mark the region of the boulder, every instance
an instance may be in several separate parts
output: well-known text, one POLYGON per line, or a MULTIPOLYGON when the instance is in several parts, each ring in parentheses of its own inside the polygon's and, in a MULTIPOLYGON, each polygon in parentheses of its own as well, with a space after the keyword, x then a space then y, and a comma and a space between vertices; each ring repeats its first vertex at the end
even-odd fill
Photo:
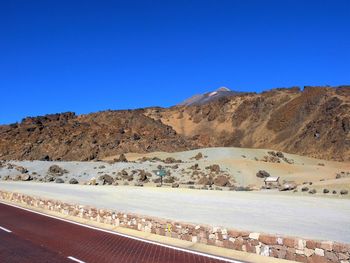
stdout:
POLYGON ((55 183, 64 183, 64 180, 60 178, 56 178, 55 183))
POLYGON ((140 170, 139 177, 139 179, 137 179, 141 182, 142 182, 146 183, 150 181, 149 180, 148 178, 152 176, 150 173, 143 171, 145 170, 140 170))
POLYGON ((221 170, 219 165, 215 164, 211 165, 205 168, 211 171, 212 172, 219 173, 220 171, 221 170))
POLYGON ((78 184, 79 183, 77 179, 73 178, 72 177, 69 181, 69 184, 78 184))
POLYGON ((116 160, 119 162, 128 162, 128 161, 125 155, 123 154, 124 153, 120 154, 119 158, 116 160))
POLYGON ((94 177, 90 179, 88 183, 88 185, 97 185, 96 178, 94 178, 94 177))
POLYGON ((277 153, 276 151, 276 156, 280 158, 284 158, 284 154, 282 152, 278 151, 277 153))
POLYGON ((198 154, 193 157, 195 160, 199 160, 203 158, 203 155, 200 151, 199 153, 196 153, 198 154))
POLYGON ((257 177, 260 178, 266 178, 270 176, 270 174, 264 170, 259 170, 256 174, 257 177))
POLYGON ((341 195, 347 195, 348 194, 348 190, 342 189, 340 192, 341 195))
POLYGON ((164 161, 164 163, 170 164, 173 163, 180 163, 183 161, 179 160, 174 159, 176 158, 171 157, 167 157, 164 161))
POLYGON ((21 180, 24 181, 29 181, 34 179, 28 174, 22 174, 21 176, 21 180))
POLYGON ((306 187, 302 187, 301 191, 304 192, 310 191, 309 190, 309 188, 305 186, 306 187))
POLYGON ((120 173, 120 174, 124 176, 128 176, 128 172, 123 169, 120 173))
POLYGON ((21 175, 17 174, 18 175, 12 175, 8 178, 14 181, 18 181, 21 180, 21 175))
POLYGON ((139 134, 135 133, 133 135, 133 139, 136 140, 136 141, 141 139, 141 136, 139 134))
POLYGON ((102 185, 112 185, 114 181, 113 177, 107 174, 105 174, 98 177, 100 178, 98 178, 101 182, 102 180, 102 185))
POLYGON ((317 193, 316 189, 313 189, 308 192, 310 194, 316 194, 317 193))
POLYGON ((176 183, 176 182, 172 184, 172 188, 178 188, 179 187, 179 183, 176 183))
POLYGON ((227 176, 221 175, 217 176, 214 180, 214 184, 217 186, 225 186, 227 187, 231 185, 227 176))
POLYGON ((276 152, 272 151, 268 151, 268 154, 272 156, 276 157, 276 152))
POLYGON ((9 180, 9 175, 6 175, 2 177, 2 180, 6 181, 9 180))
POLYGON ((211 185, 213 184, 213 180, 212 177, 203 176, 198 180, 197 184, 204 185, 211 185))
POLYGON ((172 176, 166 176, 163 180, 164 183, 174 183, 175 182, 175 178, 172 176))
POLYGON ((63 169, 57 165, 53 165, 49 167, 48 172, 49 174, 57 176, 61 176, 65 173, 68 173, 68 171, 64 169, 63 169))
POLYGON ((50 175, 46 175, 43 179, 44 182, 53 182, 54 181, 54 177, 50 175))
POLYGON ((21 166, 19 166, 15 167, 16 170, 23 174, 28 173, 28 170, 25 168, 21 166))
POLYGON ((50 159, 49 155, 45 155, 41 158, 39 159, 42 161, 51 161, 51 157, 50 159))
POLYGON ((279 187, 279 191, 286 191, 293 190, 297 188, 297 184, 293 182, 287 182, 289 183, 284 183, 283 185, 279 187))
POLYGON ((188 168, 190 169, 195 170, 200 170, 199 165, 197 163, 192 166, 188 168))

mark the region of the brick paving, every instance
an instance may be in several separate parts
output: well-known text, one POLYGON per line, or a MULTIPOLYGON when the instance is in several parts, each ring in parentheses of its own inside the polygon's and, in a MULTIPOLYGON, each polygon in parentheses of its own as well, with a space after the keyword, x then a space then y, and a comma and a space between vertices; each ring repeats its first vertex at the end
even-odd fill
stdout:
POLYGON ((11 230, 12 234, 0 230, 0 262, 54 262, 73 262, 66 257, 71 256, 82 261, 91 263, 95 262, 102 263, 116 262, 121 263, 166 263, 164 262, 175 263, 187 262, 194 263, 207 263, 226 262, 224 261, 156 245, 125 237, 92 229, 51 218, 13 207, 2 204, 0 204, 0 226, 11 230))

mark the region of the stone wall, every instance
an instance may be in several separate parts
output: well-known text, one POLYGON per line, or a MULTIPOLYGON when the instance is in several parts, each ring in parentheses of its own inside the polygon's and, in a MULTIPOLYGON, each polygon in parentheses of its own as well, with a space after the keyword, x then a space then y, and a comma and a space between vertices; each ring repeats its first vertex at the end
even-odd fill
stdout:
POLYGON ((64 215, 68 215, 102 223, 123 227, 189 241, 196 243, 200 243, 262 255, 302 262, 313 262, 317 263, 328 262, 334 262, 349 263, 350 253, 350 244, 344 244, 331 241, 325 241, 311 240, 293 237, 280 236, 222 228, 190 224, 140 215, 120 213, 116 211, 103 209, 99 209, 92 207, 65 203, 60 201, 44 199, 23 194, 0 191, 0 199, 32 207, 58 212, 64 215))

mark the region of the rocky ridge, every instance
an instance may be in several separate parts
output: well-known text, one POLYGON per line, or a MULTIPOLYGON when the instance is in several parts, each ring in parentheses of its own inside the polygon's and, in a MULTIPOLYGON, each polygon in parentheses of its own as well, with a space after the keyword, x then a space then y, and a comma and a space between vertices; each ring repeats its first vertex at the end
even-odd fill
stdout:
MULTIPOLYGON (((173 152, 204 147, 230 146, 252 148, 265 148, 329 160, 350 161, 350 86, 339 87, 304 87, 303 91, 296 87, 285 89, 274 89, 260 94, 250 93, 238 93, 218 97, 205 103, 180 105, 168 108, 155 107, 135 110, 107 111, 83 115, 76 115, 72 112, 25 118, 21 123, 0 126, 0 159, 35 160, 93 160, 129 152, 137 152, 141 153, 159 151, 173 152)), ((273 161, 274 157, 270 157, 265 161, 273 161)), ((225 93, 230 91, 220 90, 225 93)))

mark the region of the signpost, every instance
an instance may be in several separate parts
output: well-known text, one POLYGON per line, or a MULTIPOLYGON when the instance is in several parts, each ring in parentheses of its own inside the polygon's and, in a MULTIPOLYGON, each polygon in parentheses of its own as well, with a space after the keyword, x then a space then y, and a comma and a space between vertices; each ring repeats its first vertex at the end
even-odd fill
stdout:
POLYGON ((162 185, 163 177, 166 176, 166 171, 164 169, 160 169, 156 171, 156 175, 160 177, 161 181, 161 187, 162 185))

